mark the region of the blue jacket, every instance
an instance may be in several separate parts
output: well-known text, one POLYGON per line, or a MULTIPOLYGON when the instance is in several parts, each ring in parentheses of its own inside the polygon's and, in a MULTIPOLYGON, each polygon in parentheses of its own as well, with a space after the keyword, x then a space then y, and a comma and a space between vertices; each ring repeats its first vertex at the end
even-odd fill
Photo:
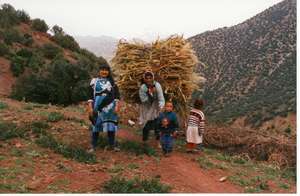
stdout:
POLYGON ((161 122, 163 118, 167 118, 170 122, 169 128, 173 130, 173 131, 177 131, 179 127, 179 125, 177 117, 175 113, 176 112, 161 112, 158 117, 157 122, 158 120, 158 126, 160 130, 161 126, 161 122))

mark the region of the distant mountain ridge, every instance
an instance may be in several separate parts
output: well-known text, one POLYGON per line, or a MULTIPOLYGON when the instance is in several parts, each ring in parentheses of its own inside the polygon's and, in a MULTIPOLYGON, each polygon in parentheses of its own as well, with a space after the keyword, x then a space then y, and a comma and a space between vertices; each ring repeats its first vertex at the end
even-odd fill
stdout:
POLYGON ((113 59, 112 58, 113 56, 118 43, 118 39, 108 36, 74 36, 74 37, 77 41, 81 47, 88 49, 88 50, 93 52, 94 54, 98 56, 102 56, 107 60, 113 59))
POLYGON ((199 65, 198 70, 202 73, 207 80, 204 91, 203 97, 206 102, 206 113, 213 119, 219 121, 231 121, 240 116, 247 116, 246 121, 258 126, 264 121, 271 119, 278 115, 285 116, 291 112, 296 113, 296 0, 285 0, 240 24, 227 28, 221 28, 194 36, 189 39, 199 58, 206 66, 199 65))

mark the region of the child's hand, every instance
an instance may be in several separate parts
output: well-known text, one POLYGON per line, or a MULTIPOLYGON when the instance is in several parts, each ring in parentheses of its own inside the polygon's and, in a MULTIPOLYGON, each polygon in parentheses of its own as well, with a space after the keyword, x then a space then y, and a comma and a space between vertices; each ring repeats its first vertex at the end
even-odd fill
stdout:
POLYGON ((172 136, 175 138, 177 138, 177 131, 173 132, 172 136))

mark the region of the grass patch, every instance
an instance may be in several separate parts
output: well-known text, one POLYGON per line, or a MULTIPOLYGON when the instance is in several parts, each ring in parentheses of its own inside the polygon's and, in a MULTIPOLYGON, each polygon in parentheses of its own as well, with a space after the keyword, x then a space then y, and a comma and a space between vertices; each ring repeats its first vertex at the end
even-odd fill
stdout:
POLYGON ((214 163, 213 163, 206 157, 200 157, 196 159, 199 164, 201 168, 206 169, 211 169, 216 167, 214 163))
POLYGON ((127 140, 128 141, 122 141, 120 144, 121 150, 122 150, 134 153, 137 155, 145 154, 151 156, 155 156, 157 154, 155 149, 146 144, 147 145, 144 145, 140 143, 135 141, 131 141, 127 140))
POLYGON ((52 122, 57 122, 63 119, 64 119, 64 115, 58 112, 52 112, 48 114, 47 121, 52 122))
POLYGON ((127 167, 132 170, 140 168, 138 167, 140 166, 134 163, 129 163, 127 167))
POLYGON ((278 186, 279 187, 283 189, 290 189, 290 185, 289 185, 285 183, 279 183, 278 186))
POLYGON ((27 193, 28 191, 25 185, 26 184, 15 183, 17 184, 6 183, 8 184, 4 183, 0 183, 0 190, 1 192, 10 191, 16 193, 27 193))
POLYGON ((108 172, 113 173, 118 173, 124 170, 124 167, 122 165, 118 164, 115 165, 109 169, 108 168, 108 172))
POLYGON ((0 110, 7 109, 8 107, 8 105, 6 103, 2 102, 0 102, 0 110))
POLYGON ((0 120, 0 141, 4 141, 10 139, 18 137, 22 138, 25 137, 25 134, 28 130, 23 127, 19 127, 19 128, 13 123, 1 122, 0 120))
POLYGON ((43 135, 38 139, 37 138, 36 143, 42 147, 47 148, 49 148, 55 151, 56 153, 61 154, 65 157, 68 158, 73 159, 79 162, 90 163, 96 163, 96 156, 87 152, 83 149, 78 147, 70 146, 64 144, 60 142, 56 141, 54 137, 50 135, 43 135))
POLYGON ((28 104, 24 106, 23 109, 26 110, 33 110, 34 108, 32 104, 28 104))
POLYGON ((48 129, 50 127, 48 123, 43 121, 36 121, 32 123, 31 124, 30 126, 33 133, 38 135, 41 134, 46 134, 45 129, 48 129))
POLYGON ((103 190, 104 193, 167 193, 169 192, 171 188, 169 186, 161 184, 159 180, 154 178, 155 179, 143 180, 136 178, 127 180, 127 179, 119 177, 113 177, 112 179, 104 183, 103 190))

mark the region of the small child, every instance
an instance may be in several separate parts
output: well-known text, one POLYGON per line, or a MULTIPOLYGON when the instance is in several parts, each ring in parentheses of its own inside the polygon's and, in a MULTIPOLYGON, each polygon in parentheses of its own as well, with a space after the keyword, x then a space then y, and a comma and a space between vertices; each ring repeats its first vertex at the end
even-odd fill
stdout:
POLYGON ((157 119, 157 128, 156 133, 158 136, 157 138, 159 139, 159 132, 160 134, 160 139, 164 154, 168 155, 172 150, 173 137, 177 136, 176 135, 176 133, 179 127, 177 117, 175 113, 174 111, 173 113, 173 104, 171 101, 167 101, 164 108, 164 112, 162 112, 160 113, 158 118, 157 119))
POLYGON ((161 126, 160 126, 159 130, 161 134, 160 140, 161 142, 162 149, 164 156, 169 156, 169 152, 170 154, 172 152, 173 144, 173 136, 174 138, 176 133, 175 133, 174 129, 171 128, 169 120, 167 118, 163 118, 161 122, 161 126))
POLYGON ((194 106, 191 110, 190 113, 186 135, 187 147, 186 145, 187 151, 188 152, 197 151, 196 149, 197 145, 202 144, 203 142, 203 138, 205 121, 205 117, 203 112, 201 111, 204 105, 203 100, 199 99, 198 99, 194 101, 194 106))

